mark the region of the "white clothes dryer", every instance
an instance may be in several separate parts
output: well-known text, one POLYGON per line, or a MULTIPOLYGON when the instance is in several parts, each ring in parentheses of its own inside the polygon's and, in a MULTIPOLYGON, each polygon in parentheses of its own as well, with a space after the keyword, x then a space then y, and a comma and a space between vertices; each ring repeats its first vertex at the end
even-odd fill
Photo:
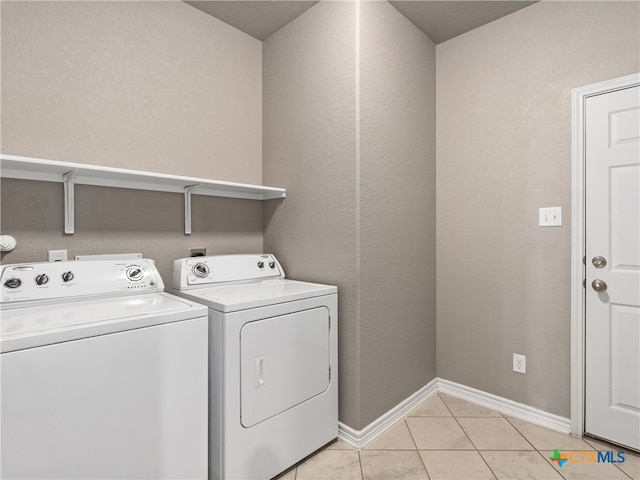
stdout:
POLYGON ((208 330, 207 309, 200 305, 162 292, 164 285, 152 260, 137 259, 20 264, 3 266, 0 283, 1 299, 1 456, 0 477, 10 479, 207 479, 207 442, 208 330))
POLYGON ((210 479, 243 480, 272 478, 337 438, 338 434, 337 321, 337 288, 333 286, 287 280, 280 265, 273 255, 226 255, 180 259, 175 261, 173 275, 173 293, 209 307, 210 333, 210 453, 209 457, 210 479))

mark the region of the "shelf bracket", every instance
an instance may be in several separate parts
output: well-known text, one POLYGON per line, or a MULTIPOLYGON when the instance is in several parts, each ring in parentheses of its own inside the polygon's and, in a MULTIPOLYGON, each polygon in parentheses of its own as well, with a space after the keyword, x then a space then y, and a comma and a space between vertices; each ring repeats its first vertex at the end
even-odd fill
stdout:
POLYGON ((184 188, 185 204, 185 235, 191 235, 192 231, 191 218, 192 211, 191 206, 192 206, 191 199, 191 193, 201 186, 201 184, 198 184, 190 186, 184 188))
POLYGON ((75 234, 74 221, 74 213, 75 215, 74 206, 75 202, 74 195, 74 181, 77 173, 77 169, 73 169, 63 175, 64 189, 64 210, 65 234, 75 234))

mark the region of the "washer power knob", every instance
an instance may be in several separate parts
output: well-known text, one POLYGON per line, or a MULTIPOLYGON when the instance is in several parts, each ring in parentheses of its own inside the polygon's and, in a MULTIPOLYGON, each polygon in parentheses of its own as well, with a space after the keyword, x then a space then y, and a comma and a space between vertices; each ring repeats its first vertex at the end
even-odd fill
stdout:
POLYGON ((35 283, 40 286, 45 284, 48 283, 49 279, 49 277, 45 274, 38 274, 35 279, 35 283))
POLYGON ((275 269, 275 262, 271 261, 270 263, 269 261, 269 266, 271 269, 275 269))
POLYGON ((262 269, 263 267, 264 269, 264 263, 263 261, 259 261, 257 264, 258 268, 262 269))
POLYGON ((13 289, 17 288, 21 286, 22 282, 19 278, 11 278, 7 280, 6 280, 4 284, 5 287, 13 289))
POLYGON ((65 271, 62 275, 62 281, 66 283, 74 279, 74 274, 70 271, 66 272, 65 271))

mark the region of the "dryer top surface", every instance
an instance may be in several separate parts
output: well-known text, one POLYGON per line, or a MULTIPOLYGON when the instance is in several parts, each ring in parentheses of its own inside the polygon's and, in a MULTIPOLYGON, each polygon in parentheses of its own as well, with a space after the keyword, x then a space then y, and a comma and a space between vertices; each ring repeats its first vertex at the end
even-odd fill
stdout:
POLYGON ((231 312, 295 301, 303 299, 322 296, 337 293, 337 287, 335 286, 282 279, 271 279, 262 281, 239 284, 214 286, 184 291, 173 290, 173 293, 206 305, 210 308, 222 312, 231 312))

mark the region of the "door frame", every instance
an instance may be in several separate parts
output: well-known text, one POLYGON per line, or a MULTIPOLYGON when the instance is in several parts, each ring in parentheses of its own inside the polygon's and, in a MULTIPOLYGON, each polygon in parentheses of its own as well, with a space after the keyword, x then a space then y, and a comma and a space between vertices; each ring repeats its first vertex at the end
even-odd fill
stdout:
POLYGON ((584 417, 585 411, 585 296, 586 291, 583 285, 585 277, 585 267, 584 263, 586 235, 585 226, 585 121, 585 101, 589 97, 640 85, 640 73, 630 75, 573 89, 572 94, 572 188, 571 233, 572 237, 571 258, 571 433, 580 436, 584 434, 585 421, 584 417))

